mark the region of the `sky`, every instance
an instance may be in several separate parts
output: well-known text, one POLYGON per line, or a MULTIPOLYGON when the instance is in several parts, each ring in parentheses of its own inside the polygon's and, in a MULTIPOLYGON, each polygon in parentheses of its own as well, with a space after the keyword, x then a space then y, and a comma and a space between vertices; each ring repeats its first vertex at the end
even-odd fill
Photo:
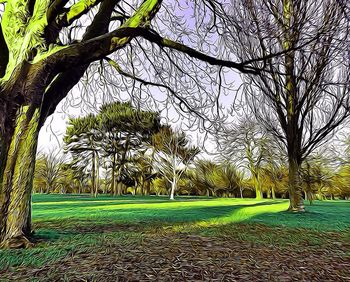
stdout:
MULTIPOLYGON (((92 90, 86 94, 90 97, 81 99, 82 83, 79 85, 75 86, 66 99, 61 102, 56 111, 46 122, 44 126, 40 131, 38 149, 40 151, 48 152, 62 147, 62 141, 66 128, 69 117, 76 117, 85 115, 90 112, 96 111, 103 102, 111 102, 111 99, 106 98, 103 89, 97 93, 92 90), (90 101, 85 104, 85 99, 90 101)), ((206 135, 205 132, 186 128, 188 116, 181 117, 172 105, 174 99, 167 99, 164 94, 158 89, 152 88, 152 96, 157 97, 157 100, 164 102, 157 105, 153 103, 153 110, 163 109, 162 114, 166 122, 178 127, 182 125, 182 129, 186 131, 195 144, 202 145, 202 141, 205 140, 205 149, 212 152, 215 151, 215 146, 206 135)), ((195 25, 193 6, 191 1, 179 1, 181 6, 172 6, 172 1, 165 1, 170 8, 174 7, 171 13, 176 14, 181 22, 180 26, 190 31, 196 28, 195 25)), ((241 85, 241 80, 238 74, 232 71, 226 70, 223 74, 223 78, 232 89, 232 91, 225 90, 225 95, 220 96, 219 102, 224 109, 229 109, 237 93, 236 89, 241 85)), ((179 93, 189 101, 191 100, 191 91, 196 98, 198 103, 205 103, 201 93, 195 93, 196 87, 192 89, 186 89, 185 86, 178 86, 179 93)), ((158 67, 164 71, 164 75, 160 71, 160 76, 164 76, 171 84, 180 83, 176 80, 179 79, 181 85, 181 78, 176 78, 180 74, 175 75, 170 71, 164 69, 168 66, 163 65, 160 59, 158 67)), ((161 33, 172 38, 171 27, 167 29, 166 12, 162 12, 165 14, 156 20, 158 29, 164 31, 161 33)), ((174 39, 194 47, 198 46, 197 42, 190 42, 190 36, 185 32, 174 39)), ((129 68, 127 51, 123 54, 118 53, 118 62, 122 67, 129 68)), ((209 93, 214 92, 212 99, 218 90, 216 86, 208 82, 203 83, 204 87, 208 87, 204 92, 209 93)), ((129 90, 114 88, 114 91, 119 92, 117 96, 127 100, 129 90)), ((212 50, 216 50, 220 49, 216 36, 208 38, 213 42, 213 49, 209 48, 207 52, 211 54, 212 50)), ((145 62, 145 58, 140 57, 141 64, 145 64, 141 69, 141 73, 147 77, 147 72, 150 65, 145 62)), ((218 69, 210 68, 213 73, 209 73, 204 79, 209 79, 210 75, 217 80, 214 73, 218 69)), ((191 71, 192 64, 188 65, 184 64, 182 67, 191 71)), ((118 80, 118 74, 114 73, 115 78, 112 81, 118 80)), ((206 113, 210 114, 211 109, 208 109, 206 113)), ((203 18, 208 21, 208 16, 203 18)), ((151 73, 149 76, 157 76, 151 73)), ((205 106, 210 107, 210 103, 205 106)), ((199 67, 203 66, 200 62, 199 67)), ((81 36, 81 33, 75 36, 81 36)), ((203 48, 206 48, 204 43, 203 48)), ((203 46, 199 45, 200 49, 203 46)))
MULTIPOLYGON (((97 111, 99 107, 103 102, 101 95, 97 95, 97 101, 96 106, 90 104, 86 104, 81 98, 79 86, 77 84, 69 94, 58 106, 54 114, 49 117, 41 130, 39 135, 38 152, 43 152, 48 153, 51 151, 60 151, 63 147, 63 139, 67 126, 69 118, 83 116, 89 113, 97 111)), ((163 118, 163 123, 169 123, 175 128, 180 128, 185 131, 190 138, 193 144, 202 147, 204 146, 201 156, 205 158, 214 158, 209 153, 215 153, 216 149, 215 145, 203 130, 198 130, 195 128, 188 128, 187 124, 188 114, 181 116, 178 111, 176 111, 172 105, 168 105, 168 110, 164 109, 164 103, 155 105, 154 110, 163 109, 161 115, 163 118)), ((228 108, 231 106, 234 95, 237 95, 236 91, 232 91, 231 95, 221 97, 220 102, 224 107, 228 108)), ((238 87, 242 81, 236 73, 232 72, 229 74, 231 80, 235 80, 238 87)), ((128 100, 128 95, 126 92, 122 99, 128 100)), ((165 95, 162 93, 158 93, 158 95, 165 95)), ((91 96, 96 94, 94 93, 90 93, 91 96)))

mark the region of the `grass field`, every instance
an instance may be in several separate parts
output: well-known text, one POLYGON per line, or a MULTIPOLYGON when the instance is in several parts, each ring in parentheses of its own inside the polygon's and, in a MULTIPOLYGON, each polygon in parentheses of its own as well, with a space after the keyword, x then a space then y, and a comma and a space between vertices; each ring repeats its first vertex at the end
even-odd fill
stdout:
MULTIPOLYGON (((2 274, 7 280, 13 277, 21 278, 13 274, 19 271, 37 269, 83 254, 94 253, 117 246, 127 249, 142 245, 144 241, 157 240, 158 237, 169 238, 166 236, 197 236, 219 242, 230 240, 236 244, 252 244, 261 248, 278 248, 278 250, 303 249, 310 251, 321 249, 328 250, 341 250, 343 256, 349 258, 350 224, 350 202, 342 201, 332 201, 316 202, 311 206, 307 206, 307 212, 303 214, 287 213, 288 200, 269 200, 257 201, 250 199, 212 199, 193 197, 181 197, 174 201, 161 197, 133 197, 129 196, 114 198, 107 196, 101 196, 97 199, 82 195, 33 195, 33 221, 36 244, 35 248, 24 250, 0 250, 0 281, 2 274)), ((27 274, 27 279, 32 274, 27 274)))

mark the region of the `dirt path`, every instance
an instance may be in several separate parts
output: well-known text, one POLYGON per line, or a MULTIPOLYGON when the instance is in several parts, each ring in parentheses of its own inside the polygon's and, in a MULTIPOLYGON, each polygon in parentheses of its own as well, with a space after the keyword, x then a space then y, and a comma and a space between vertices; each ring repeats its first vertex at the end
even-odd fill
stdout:
POLYGON ((112 244, 103 249, 99 249, 88 253, 81 253, 52 264, 37 269, 23 268, 17 268, 15 272, 0 273, 1 280, 16 281, 154 281, 350 281, 350 258, 345 256, 340 248, 332 250, 322 250, 315 252, 300 250, 262 246, 225 239, 184 234, 146 234, 141 242, 134 245, 112 244))

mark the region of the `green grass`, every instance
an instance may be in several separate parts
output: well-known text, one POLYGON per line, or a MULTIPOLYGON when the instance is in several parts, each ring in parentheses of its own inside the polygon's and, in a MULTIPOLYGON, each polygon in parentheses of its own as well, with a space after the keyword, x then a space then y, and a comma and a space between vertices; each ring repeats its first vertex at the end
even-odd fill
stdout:
POLYGON ((302 228, 325 231, 341 231, 350 227, 350 201, 327 201, 323 202, 317 201, 311 206, 307 206, 307 212, 303 214, 296 214, 285 212, 288 207, 288 200, 268 200, 258 201, 250 199, 230 199, 224 198, 210 199, 194 197, 182 197, 172 202, 164 197, 122 197, 114 198, 107 196, 101 196, 97 199, 79 195, 64 196, 60 195, 33 195, 33 223, 72 221, 92 221, 97 223, 112 222, 134 224, 139 222, 156 223, 176 223, 191 222, 195 224, 210 225, 221 225, 242 222, 252 222, 285 227, 302 228))
POLYGON ((238 240, 277 246, 286 247, 293 245, 304 246, 323 246, 340 241, 342 245, 349 241, 350 219, 350 202, 344 201, 334 201, 316 202, 311 206, 307 206, 307 212, 303 214, 293 214, 285 211, 288 207, 288 200, 268 200, 258 201, 251 199, 210 199, 198 197, 181 197, 174 201, 170 201, 165 197, 134 197, 128 196, 115 198, 107 196, 100 196, 97 200, 86 195, 33 195, 33 223, 36 230, 35 237, 38 242, 35 248, 26 250, 0 250, 0 270, 8 267, 29 266, 40 266, 80 252, 85 252, 100 248, 107 248, 115 243, 122 242, 127 245, 135 244, 144 238, 144 232, 190 232, 206 236, 231 237, 238 240), (125 228, 130 226, 135 229, 125 228))

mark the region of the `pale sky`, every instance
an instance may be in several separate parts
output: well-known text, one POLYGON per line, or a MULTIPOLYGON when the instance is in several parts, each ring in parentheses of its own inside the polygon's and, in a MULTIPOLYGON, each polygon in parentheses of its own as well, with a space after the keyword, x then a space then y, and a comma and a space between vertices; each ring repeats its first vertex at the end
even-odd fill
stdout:
MULTIPOLYGON (((100 95, 96 95, 97 104, 95 110, 89 105, 84 104, 79 97, 80 97, 78 86, 76 85, 66 99, 61 102, 52 116, 50 116, 41 130, 39 136, 38 151, 44 152, 48 152, 51 150, 57 150, 62 147, 62 140, 65 133, 69 117, 77 117, 86 115, 88 113, 96 111, 102 103, 102 99, 100 95), (78 106, 71 105, 72 97, 75 97, 75 101, 78 106)), ((182 127, 191 138, 194 144, 198 143, 199 140, 200 146, 205 138, 205 146, 208 151, 215 151, 215 146, 204 133, 201 133, 197 130, 187 130, 185 125, 186 123, 186 116, 182 117, 172 108, 169 108, 168 111, 163 110, 162 115, 166 121, 176 127, 182 127)), ((237 93, 234 88, 230 96, 225 96, 221 97, 220 102, 222 105, 228 108, 231 106, 234 97, 237 93)), ((239 86, 241 84, 241 80, 239 76, 233 72, 230 72, 228 79, 236 81, 235 85, 239 86)), ((95 93, 91 93, 90 96, 95 95, 95 93)), ((205 154, 204 154, 205 157, 210 157, 205 154)), ((124 98, 127 99, 127 94, 124 98)))
MULTIPOLYGON (((98 109, 102 103, 106 102, 103 90, 100 93, 88 92, 90 103, 84 104, 80 98, 81 89, 78 84, 68 96, 57 108, 56 112, 49 118, 40 132, 38 150, 47 152, 51 150, 56 149, 62 146, 62 139, 64 135, 69 116, 76 117, 81 116, 98 109), (90 98, 95 96, 97 98, 90 98)), ((232 87, 232 91, 226 91, 227 96, 221 95, 220 100, 220 104, 224 107, 228 109, 231 105, 237 92, 236 90, 241 84, 241 80, 238 74, 233 71, 223 69, 227 73, 223 74, 224 80, 223 84, 232 87)), ((189 31, 195 28, 195 23, 193 7, 193 3, 186 1, 180 2, 181 6, 174 6, 175 10, 170 11, 185 21, 181 24, 189 31)), ((173 124, 177 126, 186 124, 186 116, 181 120, 179 116, 171 105, 167 105, 168 112, 162 111, 163 117, 167 119, 167 123, 173 124)), ((188 133, 194 141, 206 139, 205 145, 207 150, 214 151, 214 146, 203 133, 196 131, 187 131, 184 125, 182 129, 188 133)), ((155 19, 157 27, 164 32, 162 34, 173 38, 173 34, 166 27, 161 15, 159 19, 155 19)), ((188 35, 185 34, 172 39, 191 45, 188 35)), ((127 62, 124 67, 128 67, 127 60, 123 57, 127 56, 121 52, 121 56, 118 52, 118 62, 123 67, 123 61, 127 62)), ((152 90, 152 96, 160 96, 159 100, 166 100, 165 96, 158 90, 152 90)), ((216 86, 209 83, 203 85, 210 88, 206 89, 208 93, 217 91, 216 86)), ((175 76, 171 77, 172 73, 163 75, 169 77, 169 83, 174 83, 175 76)), ((182 85, 178 88, 182 95, 187 95, 186 90, 182 85)), ((213 46, 213 48, 206 52, 210 54, 211 51, 220 49, 220 46, 213 46)), ((121 93, 117 90, 119 97, 124 95, 123 99, 127 99, 127 93, 121 93)), ((208 37, 209 41, 216 42, 217 37, 212 38, 208 37)), ((147 74, 147 65, 142 71, 147 74)), ((165 2, 170 8, 172 2, 165 2)), ((205 45, 202 47, 207 50, 208 46, 205 45)), ((204 20, 210 20, 206 15, 204 20)), ((166 10, 161 11, 166 15, 166 10)), ((81 36, 81 30, 77 36, 81 36)), ((192 47, 196 48, 196 42, 192 47)), ((158 108, 153 108, 153 110, 158 110, 158 108)), ((217 74, 212 73, 213 77, 217 74)), ((119 74, 115 74, 117 78, 119 74)), ((112 101, 109 98, 108 102, 112 101)), ((179 79, 181 84, 181 77, 179 79)))

